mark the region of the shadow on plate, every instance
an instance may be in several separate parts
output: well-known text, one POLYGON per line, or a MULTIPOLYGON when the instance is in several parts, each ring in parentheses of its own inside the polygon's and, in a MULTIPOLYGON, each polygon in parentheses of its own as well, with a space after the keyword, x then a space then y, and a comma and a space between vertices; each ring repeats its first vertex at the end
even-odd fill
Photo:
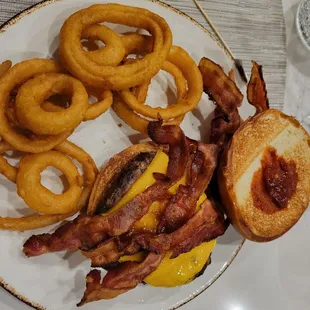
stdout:
POLYGON ((219 244, 228 245, 235 244, 239 244, 242 242, 243 238, 233 227, 231 224, 230 226, 223 236, 222 236, 217 239, 217 243, 219 244))

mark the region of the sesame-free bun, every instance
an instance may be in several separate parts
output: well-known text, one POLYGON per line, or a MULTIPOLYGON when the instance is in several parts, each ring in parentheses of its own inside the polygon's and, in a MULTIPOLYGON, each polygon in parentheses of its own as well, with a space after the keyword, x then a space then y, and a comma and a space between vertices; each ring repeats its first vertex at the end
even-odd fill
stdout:
POLYGON ((227 215, 233 225, 245 238, 258 242, 265 242, 278 238, 295 225, 307 208, 310 201, 310 137, 304 128, 293 118, 288 116, 277 110, 270 109, 245 121, 234 135, 222 156, 218 174, 218 183, 221 196, 227 215), (283 170, 274 170, 274 166, 267 166, 271 168, 263 171, 267 157, 270 161, 275 155, 278 159, 276 166, 283 170), (266 174, 268 170, 272 182, 267 182, 266 174), (283 192, 289 198, 283 202, 283 192), (273 197, 269 192, 271 187, 273 191, 273 197), (273 180, 278 184, 275 188, 273 180), (275 173, 270 174, 270 169, 275 173), (280 182, 283 176, 284 182, 280 182), (277 198, 281 202, 277 204, 277 198))

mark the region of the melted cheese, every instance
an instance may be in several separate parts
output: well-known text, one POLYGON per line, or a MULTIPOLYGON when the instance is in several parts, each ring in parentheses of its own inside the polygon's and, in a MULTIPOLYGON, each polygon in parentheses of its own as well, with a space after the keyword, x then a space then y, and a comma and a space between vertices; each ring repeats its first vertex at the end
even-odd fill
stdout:
MULTIPOLYGON (((207 262, 216 242, 214 239, 213 241, 201 244, 187 253, 182 254, 174 259, 170 259, 171 253, 168 253, 166 257, 157 269, 157 270, 145 278, 145 282, 153 286, 173 287, 185 284, 193 280, 197 274, 201 271, 207 262)), ((124 196, 109 212, 104 214, 104 215, 112 213, 118 210, 136 196, 155 183, 153 175, 154 172, 161 173, 166 173, 168 164, 168 157, 165 153, 160 151, 157 154, 147 169, 133 185, 130 189, 124 196)), ((160 208, 165 207, 158 202, 154 202, 151 206, 149 212, 141 220, 136 223, 134 228, 140 230, 154 230, 158 223, 158 219, 157 214, 160 208)), ((120 260, 120 262, 131 261, 141 261, 145 258, 145 254, 142 252, 132 256, 123 256, 120 260)), ((169 189, 170 194, 175 194, 179 185, 182 184, 186 184, 186 177, 184 177, 179 182, 169 189)), ((206 194, 203 194, 197 203, 197 209, 206 198, 206 194)))
POLYGON ((153 286, 160 287, 173 287, 183 285, 188 283, 192 281, 195 277, 203 268, 207 262, 212 251, 216 243, 216 240, 210 241, 212 242, 203 243, 195 248, 190 252, 179 255, 177 258, 171 259, 167 255, 156 270, 144 279, 144 283, 145 282, 153 286))
POLYGON ((115 212, 130 201, 136 196, 144 191, 150 186, 154 184, 156 180, 154 178, 152 174, 156 172, 161 173, 166 173, 167 168, 168 164, 168 157, 165 153, 160 151, 156 155, 151 163, 146 170, 138 179, 129 190, 117 204, 106 213, 103 215, 106 215, 115 212))

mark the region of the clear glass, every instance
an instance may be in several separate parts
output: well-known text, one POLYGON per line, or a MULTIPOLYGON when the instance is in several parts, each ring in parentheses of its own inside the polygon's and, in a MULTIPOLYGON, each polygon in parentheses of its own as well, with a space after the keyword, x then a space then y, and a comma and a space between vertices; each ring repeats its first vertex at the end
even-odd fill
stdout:
MULTIPOLYGON (((301 1, 297 10, 296 23, 297 31, 300 38, 304 46, 310 51, 310 0, 304 0, 302 1, 301 1)), ((308 103, 303 105, 303 108, 302 106, 303 111, 301 112, 302 116, 300 120, 303 126, 310 132, 310 104, 308 103)))
POLYGON ((310 0, 303 0, 299 5, 297 12, 296 21, 297 30, 301 40, 306 47, 310 50, 310 0))

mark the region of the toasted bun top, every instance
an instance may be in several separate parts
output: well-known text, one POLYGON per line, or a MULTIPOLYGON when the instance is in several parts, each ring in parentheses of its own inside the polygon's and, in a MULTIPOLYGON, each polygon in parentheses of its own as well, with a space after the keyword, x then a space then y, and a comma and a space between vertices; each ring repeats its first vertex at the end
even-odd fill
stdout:
MULTIPOLYGON (((246 120, 235 134, 223 156, 219 173, 219 186, 222 198, 229 217, 233 224, 246 238, 256 241, 266 241, 274 239, 282 235, 296 223, 309 205, 310 197, 310 137, 303 127, 293 118, 286 115, 277 110, 272 109, 246 120), (269 154, 275 154, 281 164, 277 165, 285 170, 291 167, 290 171, 283 173, 285 181, 274 188, 276 194, 280 191, 283 197, 283 190, 289 198, 284 207, 279 205, 268 192, 263 174, 262 164, 269 154), (287 194, 291 190, 292 194, 287 194)), ((278 173, 270 176, 277 182, 278 173)))
POLYGON ((96 211, 98 207, 113 184, 126 166, 133 158, 142 153, 155 153, 161 148, 153 143, 140 143, 132 146, 113 156, 108 162, 102 169, 96 179, 90 198, 87 210, 87 215, 93 215, 96 211))

